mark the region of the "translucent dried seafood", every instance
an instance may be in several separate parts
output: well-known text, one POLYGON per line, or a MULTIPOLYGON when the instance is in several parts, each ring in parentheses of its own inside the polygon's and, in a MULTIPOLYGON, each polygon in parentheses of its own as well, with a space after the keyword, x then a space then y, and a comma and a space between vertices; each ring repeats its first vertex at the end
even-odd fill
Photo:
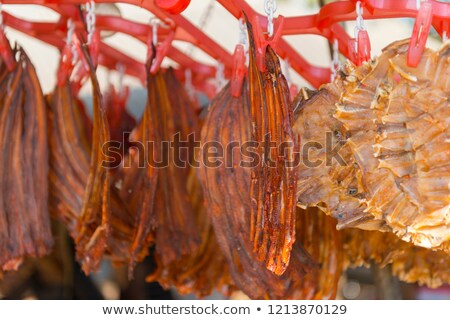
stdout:
POLYGON ((435 287, 450 283, 450 275, 448 271, 450 268, 450 257, 445 253, 415 246, 410 243, 404 242, 394 235, 376 231, 369 231, 357 229, 346 229, 340 231, 344 243, 343 248, 345 263, 346 268, 360 266, 369 266, 372 261, 382 266, 391 265, 391 269, 393 274, 399 277, 402 281, 435 287))
POLYGON ((205 144, 213 141, 223 146, 226 151, 221 165, 217 167, 209 165, 204 161, 200 161, 199 175, 205 197, 206 208, 213 225, 217 240, 222 251, 225 256, 232 279, 236 286, 250 297, 256 299, 293 299, 303 296, 300 292, 296 291, 303 281, 305 272, 309 271, 315 266, 310 257, 297 242, 293 247, 289 266, 283 275, 277 276, 267 269, 265 263, 258 261, 257 254, 253 249, 253 244, 250 240, 251 200, 250 194, 251 174, 251 169, 240 161, 250 161, 247 157, 243 158, 240 148, 227 148, 231 142, 243 144, 251 139, 251 122, 249 93, 245 82, 242 95, 238 98, 232 97, 229 84, 218 94, 212 102, 202 130, 201 138, 203 147, 200 153, 204 156, 208 154, 205 144))
POLYGON ((0 270, 16 270, 27 256, 39 257, 49 253, 53 242, 50 227, 47 204, 48 200, 48 184, 47 179, 48 161, 47 127, 45 102, 35 70, 26 54, 20 49, 18 55, 18 61, 12 72, 8 71, 4 63, 0 61, 0 142, 0 164, 1 189, 0 194, 0 270))
POLYGON ((266 71, 260 72, 257 67, 255 46, 252 38, 251 25, 248 24, 250 43, 249 83, 251 107, 252 131, 252 140, 259 145, 255 148, 260 160, 252 168, 251 196, 252 200, 251 213, 251 229, 250 234, 258 259, 265 261, 267 268, 278 275, 283 274, 289 264, 290 254, 295 238, 295 212, 297 180, 297 170, 294 165, 294 153, 297 149, 298 144, 292 129, 294 119, 291 107, 289 87, 281 71, 279 60, 273 49, 269 45, 265 53, 265 61, 266 71))
POLYGON ((312 207, 305 210, 297 208, 297 216, 296 241, 303 244, 304 248, 312 257, 319 267, 312 270, 305 275, 304 279, 298 287, 299 295, 299 299, 334 299, 336 295, 338 287, 338 283, 344 267, 344 256, 346 251, 343 249, 342 232, 336 229, 336 220, 324 214, 317 208, 312 207))
MULTIPOLYGON (((339 228, 354 226, 363 229, 387 231, 394 233, 401 239, 426 248, 450 250, 450 223, 448 219, 450 199, 449 187, 450 179, 449 125, 447 121, 449 115, 449 44, 437 52, 426 50, 417 68, 408 67, 406 61, 408 40, 394 43, 384 49, 380 57, 358 68, 348 63, 338 80, 333 84, 327 85, 300 106, 301 110, 294 129, 307 139, 302 140, 303 147, 309 141, 325 142, 326 131, 330 131, 333 139, 338 139, 343 146, 339 153, 344 163, 340 165, 335 157, 327 166, 326 161, 320 166, 309 166, 303 163, 300 172, 298 199, 300 204, 320 206, 337 218, 339 228)), ((326 160, 327 155, 326 148, 310 151, 318 159, 326 160)))

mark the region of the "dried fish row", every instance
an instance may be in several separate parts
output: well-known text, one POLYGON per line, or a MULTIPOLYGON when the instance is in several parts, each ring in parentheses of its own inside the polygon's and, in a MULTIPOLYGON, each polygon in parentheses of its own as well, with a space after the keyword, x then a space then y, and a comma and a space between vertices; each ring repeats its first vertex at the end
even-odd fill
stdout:
POLYGON ((0 139, 1 143, 0 162, 1 189, 0 194, 0 270, 16 270, 27 256, 40 257, 49 253, 53 244, 47 207, 48 199, 48 185, 47 181, 48 163, 47 124, 45 113, 45 101, 36 72, 29 59, 23 49, 13 52, 18 56, 16 65, 12 71, 8 71, 4 63, 0 61, 0 103, 1 107, 0 118, 0 139))

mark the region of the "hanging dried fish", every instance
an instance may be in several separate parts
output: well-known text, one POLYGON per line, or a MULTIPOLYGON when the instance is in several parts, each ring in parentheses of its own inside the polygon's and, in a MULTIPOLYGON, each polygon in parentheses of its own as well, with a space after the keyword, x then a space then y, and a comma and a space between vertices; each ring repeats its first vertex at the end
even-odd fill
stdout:
POLYGON ((261 160, 252 169, 251 197, 252 201, 251 236, 258 259, 265 261, 267 268, 278 275, 283 274, 289 263, 291 249, 295 239, 295 212, 297 180, 297 170, 294 165, 294 160, 295 151, 298 151, 298 142, 292 130, 294 119, 291 107, 289 86, 281 72, 279 60, 272 48, 268 45, 265 55, 265 64, 268 71, 260 72, 257 67, 255 46, 252 34, 252 26, 247 22, 247 27, 249 31, 250 55, 249 74, 252 126, 252 140, 260 145, 255 149, 261 160))
POLYGON ((346 164, 339 169, 335 163, 320 172, 306 167, 300 169, 299 202, 306 205, 323 205, 338 220, 340 228, 352 226, 365 229, 392 232, 402 239, 422 247, 450 251, 450 223, 447 216, 450 205, 449 188, 450 178, 449 127, 446 121, 449 115, 449 84, 448 80, 449 61, 448 56, 450 51, 447 43, 440 51, 426 50, 417 68, 408 67, 406 63, 408 40, 394 43, 387 47, 379 58, 358 68, 348 63, 341 78, 318 93, 319 97, 307 101, 296 124, 297 132, 315 139, 318 134, 324 135, 323 128, 334 129, 335 136, 343 137, 342 153, 346 164), (312 122, 307 114, 316 113, 316 122, 312 122), (332 98, 326 98, 333 91, 332 98))
POLYGON ((297 216, 296 241, 303 244, 305 249, 320 267, 312 270, 305 275, 304 279, 298 289, 302 295, 299 299, 334 299, 336 295, 338 287, 338 282, 343 271, 344 253, 341 232, 336 229, 336 220, 322 213, 318 208, 309 208, 305 210, 297 208, 297 216))
POLYGON ((48 138, 50 150, 49 157, 50 168, 49 173, 49 207, 52 217, 62 221, 69 231, 70 235, 75 239, 78 235, 78 219, 81 213, 84 193, 89 173, 90 162, 91 142, 88 134, 87 123, 72 92, 68 79, 63 83, 55 88, 53 94, 47 96, 48 106, 48 113, 49 133, 48 138))
MULTIPOLYGON (((190 249, 190 253, 178 254, 176 259, 169 262, 163 260, 164 252, 156 255, 157 268, 154 274, 149 276, 147 280, 158 280, 165 288, 174 287, 181 293, 194 293, 198 296, 204 296, 210 294, 215 288, 228 295, 230 281, 224 256, 217 249, 217 241, 205 210, 202 192, 195 169, 191 164, 194 160, 195 144, 199 136, 199 119, 194 106, 191 102, 181 83, 176 78, 174 73, 171 69, 164 73, 165 86, 171 88, 170 105, 173 113, 172 118, 175 130, 179 130, 180 140, 187 142, 187 147, 179 149, 179 161, 186 163, 186 168, 179 168, 178 172, 180 185, 179 192, 187 199, 185 213, 186 217, 194 222, 197 232, 198 242, 194 249, 190 249)), ((181 147, 175 145, 175 148, 181 147)), ((157 226, 163 229, 165 227, 157 226)))
POLYGON ((205 146, 207 142, 215 141, 229 151, 224 153, 223 164, 218 167, 210 166, 202 160, 199 173, 208 214, 212 222, 219 245, 227 261, 230 274, 236 286, 253 299, 295 299, 303 295, 295 290, 301 285, 305 273, 313 268, 314 264, 310 257, 298 243, 294 245, 290 264, 286 272, 281 276, 277 276, 267 269, 264 263, 258 261, 257 253, 253 249, 253 245, 249 240, 250 235, 251 205, 250 189, 251 179, 251 169, 240 161, 252 161, 242 155, 240 148, 226 148, 232 143, 238 142, 241 146, 251 138, 251 122, 249 94, 245 81, 242 95, 238 98, 232 97, 229 84, 220 92, 212 102, 201 134, 202 146, 201 154, 205 156, 209 153, 205 146))
POLYGON ((48 163, 47 126, 45 111, 45 102, 36 72, 25 52, 21 48, 18 52, 18 62, 13 70, 9 73, 4 63, 0 61, 0 142, 1 149, 0 156, 0 176, 2 180, 0 194, 0 270, 16 270, 27 256, 39 257, 49 253, 53 243, 47 206, 48 200, 48 185, 47 181, 48 163))
MULTIPOLYGON (((64 222, 72 237, 85 243, 90 241, 87 234, 82 241, 80 233, 83 229, 79 221, 83 219, 83 203, 91 169, 91 156, 94 142, 91 137, 98 133, 98 128, 93 133, 91 120, 87 117, 83 104, 74 96, 70 81, 66 79, 61 85, 56 86, 54 93, 48 97, 49 141, 50 147, 50 170, 49 174, 50 190, 50 211, 52 216, 64 222)), ((122 201, 116 189, 111 186, 108 197, 111 204, 110 235, 108 242, 105 246, 105 252, 115 264, 122 263, 128 263, 129 257, 129 248, 135 227, 134 217, 122 201)), ((100 249, 91 268, 86 265, 85 272, 94 271, 104 254, 100 249)), ((78 247, 79 251, 77 257, 84 260, 85 248, 78 247)), ((100 92, 94 90, 94 102, 98 104, 100 92)), ((95 223, 101 223, 101 217, 97 215, 95 223)), ((108 149, 104 148, 102 152, 110 156, 108 149)), ((99 163, 106 167, 102 159, 99 163)))
POLYGON ((346 229, 340 231, 344 244, 343 250, 345 258, 345 267, 370 266, 371 262, 375 262, 381 266, 391 265, 392 273, 397 276, 401 280, 406 282, 415 283, 433 288, 438 287, 444 284, 450 284, 450 276, 448 271, 450 267, 450 257, 445 253, 441 251, 433 251, 429 249, 418 247, 410 243, 404 242, 394 235, 376 231, 369 231, 357 229, 346 229))

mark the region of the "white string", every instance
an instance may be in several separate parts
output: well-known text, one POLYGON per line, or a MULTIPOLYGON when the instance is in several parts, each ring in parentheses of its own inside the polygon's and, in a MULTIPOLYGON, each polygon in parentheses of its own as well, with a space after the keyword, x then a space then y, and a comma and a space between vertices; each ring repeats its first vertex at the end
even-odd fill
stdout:
MULTIPOLYGON (((198 27, 199 29, 204 30, 212 14, 212 12, 214 8, 215 2, 217 0, 211 0, 208 5, 203 12, 199 20, 200 21, 198 27)), ((186 51, 186 54, 190 56, 191 56, 193 52, 196 47, 195 46, 191 44, 186 51)))
POLYGON ((268 21, 267 32, 269 37, 272 37, 274 32, 274 25, 273 21, 274 19, 274 15, 277 9, 277 4, 276 0, 265 0, 264 3, 264 8, 265 12, 267 15, 268 21))
POLYGON ((356 21, 356 25, 354 29, 355 46, 355 52, 358 52, 358 37, 359 31, 361 31, 365 30, 363 15, 363 9, 361 6, 361 1, 357 1, 356 6, 356 12, 357 16, 356 21))
POLYGON ((150 23, 152 27, 152 42, 154 46, 157 46, 158 42, 158 27, 160 23, 160 20, 157 18, 153 17, 150 19, 150 23))
POLYGON ((87 44, 90 44, 92 40, 93 35, 95 31, 96 18, 95 11, 95 1, 91 0, 90 1, 86 3, 86 13, 87 11, 86 17, 87 29, 88 33, 87 44))
POLYGON ((332 50, 333 48, 333 54, 331 68, 331 81, 333 82, 335 79, 338 71, 340 67, 339 58, 339 51, 338 40, 334 38, 332 50))
POLYGON ((75 30, 75 24, 71 18, 70 17, 67 21, 67 29, 66 44, 70 46, 71 46, 72 58, 72 64, 75 64, 77 60, 78 56, 77 50, 73 44, 73 37, 75 30))
POLYGON ((246 25, 243 18, 239 19, 239 30, 240 28, 239 35, 239 43, 243 45, 246 59, 246 64, 248 64, 249 60, 249 52, 248 33, 247 27, 246 25))

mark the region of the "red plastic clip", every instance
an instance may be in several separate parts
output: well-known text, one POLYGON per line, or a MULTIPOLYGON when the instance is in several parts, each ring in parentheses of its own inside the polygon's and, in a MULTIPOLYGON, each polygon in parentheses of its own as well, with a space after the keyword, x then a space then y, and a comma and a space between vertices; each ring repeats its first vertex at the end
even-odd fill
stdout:
POLYGON ((16 65, 16 61, 12 50, 9 41, 6 36, 3 29, 0 28, 0 53, 4 62, 7 67, 9 71, 15 70, 14 69, 16 65))
POLYGON ((348 48, 349 58, 355 65, 359 66, 365 61, 370 60, 371 56, 371 48, 370 39, 367 30, 359 30, 357 35, 357 39, 349 39, 348 44, 348 48))
POLYGON ((299 91, 298 86, 294 84, 291 84, 289 89, 290 91, 291 100, 293 101, 297 95, 299 91))
POLYGON ((156 0, 155 3, 157 6, 174 15, 179 14, 185 10, 188 6, 190 4, 190 0, 156 0))
POLYGON ((166 24, 171 31, 167 36, 162 43, 158 43, 157 36, 157 30, 159 22, 152 22, 153 27, 151 34, 149 34, 147 42, 148 48, 148 55, 147 59, 149 59, 153 52, 152 51, 154 47, 156 49, 156 53, 154 59, 150 68, 150 74, 156 74, 160 68, 161 64, 163 60, 166 56, 171 46, 175 36, 175 25, 172 20, 167 19, 166 24))
POLYGON ((262 29, 260 21, 261 17, 257 16, 253 17, 253 29, 256 48, 256 53, 257 65, 260 71, 263 72, 265 71, 265 55, 267 46, 270 45, 276 52, 278 43, 282 35, 283 28, 284 22, 284 17, 280 15, 276 20, 274 26, 275 30, 276 30, 272 37, 268 39, 262 29))
POLYGON ((244 46, 241 44, 237 44, 233 56, 233 68, 231 77, 230 82, 231 80, 231 92, 232 96, 237 97, 241 96, 244 78, 247 70, 245 63, 246 61, 244 46))
POLYGON ((68 77, 69 77, 73 70, 74 66, 73 61, 73 57, 72 48, 71 44, 66 44, 61 53, 61 59, 59 67, 57 74, 57 82, 58 86, 60 86, 64 85, 68 77))
POLYGON ((358 33, 358 64, 360 65, 362 62, 370 60, 371 56, 371 48, 370 39, 367 31, 365 30, 360 30, 358 33))
POLYGON ((422 3, 417 16, 414 26, 412 35, 410 41, 407 58, 407 64, 412 67, 416 67, 419 63, 421 59, 430 30, 432 19, 432 4, 427 2, 422 3))
POLYGON ((92 35, 91 41, 89 45, 89 51, 91 58, 92 63, 94 67, 94 70, 97 66, 98 64, 99 50, 100 52, 99 48, 101 39, 100 34, 100 30, 96 29, 92 35))

